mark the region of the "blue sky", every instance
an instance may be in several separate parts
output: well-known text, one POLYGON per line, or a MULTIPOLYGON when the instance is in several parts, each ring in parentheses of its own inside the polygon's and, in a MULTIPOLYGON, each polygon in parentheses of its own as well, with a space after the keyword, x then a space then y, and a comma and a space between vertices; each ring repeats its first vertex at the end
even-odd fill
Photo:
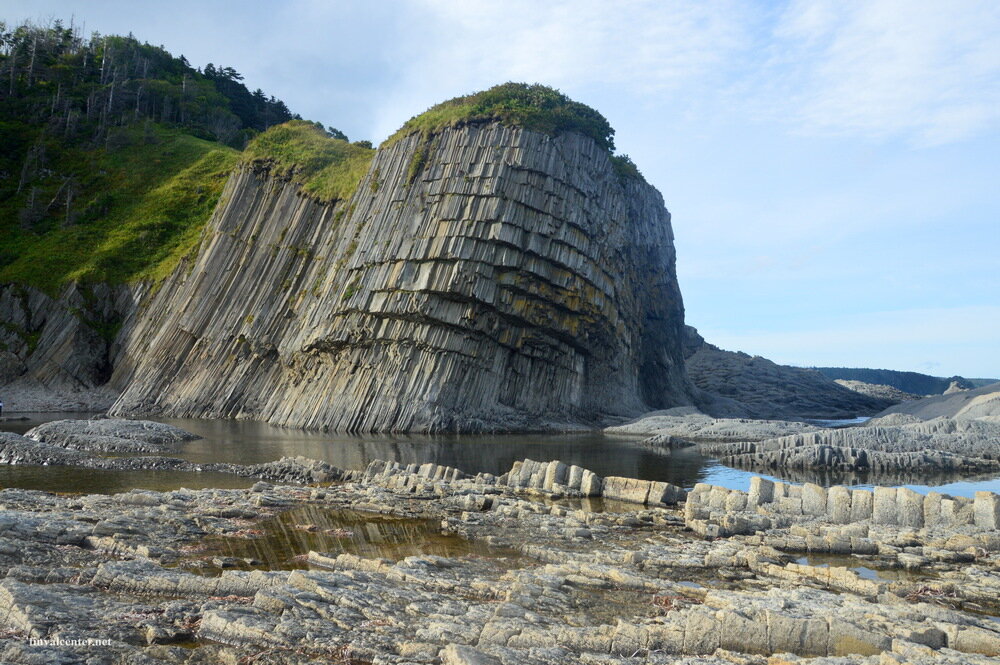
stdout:
POLYGON ((995 0, 817 0, 813 2, 744 2, 455 0, 226 2, 81 2, 0 0, 0 15, 8 21, 74 17, 90 31, 128 33, 185 55, 195 66, 229 64, 244 74, 248 85, 276 95, 305 117, 341 128, 353 139, 380 141, 411 116, 439 101, 509 80, 547 83, 602 111, 617 130, 616 142, 661 192, 672 215, 688 322, 716 345, 791 364, 877 367, 951 375, 1000 377, 1000 11, 995 0))

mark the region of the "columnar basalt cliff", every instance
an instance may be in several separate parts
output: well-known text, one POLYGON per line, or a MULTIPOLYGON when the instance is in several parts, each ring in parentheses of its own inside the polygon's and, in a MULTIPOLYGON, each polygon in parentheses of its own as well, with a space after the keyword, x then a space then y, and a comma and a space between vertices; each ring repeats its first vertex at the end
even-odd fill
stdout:
POLYGON ((9 284, 0 286, 0 385, 19 396, 13 403, 18 411, 107 409, 118 394, 106 384, 120 355, 121 347, 117 340, 125 322, 132 316, 143 291, 142 287, 97 285, 87 286, 72 284, 55 298, 33 287, 9 284))
POLYGON ((640 179, 617 173, 605 148, 579 133, 551 135, 489 122, 409 135, 380 150, 350 200, 323 204, 260 165, 245 166, 232 175, 192 264, 182 265, 138 313, 112 382, 125 388, 112 413, 259 419, 283 425, 346 431, 462 431, 522 429, 587 424, 691 402, 681 349, 683 307, 676 279, 670 218, 658 192, 640 179))

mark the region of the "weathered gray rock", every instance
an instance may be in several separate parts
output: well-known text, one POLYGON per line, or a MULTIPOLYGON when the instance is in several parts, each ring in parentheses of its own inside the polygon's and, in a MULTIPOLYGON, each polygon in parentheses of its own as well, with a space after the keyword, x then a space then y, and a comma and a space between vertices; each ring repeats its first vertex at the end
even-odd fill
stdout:
POLYGON ((135 311, 144 287, 94 285, 70 285, 55 299, 34 288, 15 285, 0 285, 0 319, 5 325, 0 327, 0 348, 6 349, 0 356, 0 390, 8 411, 70 410, 107 408, 117 395, 117 390, 104 388, 120 355, 122 334, 135 311))
POLYGON ((682 448, 690 447, 696 445, 693 441, 688 440, 668 434, 656 434, 640 441, 638 445, 653 450, 665 450, 667 451, 682 448))
POLYGON ((343 472, 326 462, 301 457, 285 458, 276 461, 252 465, 243 465, 227 463, 197 463, 178 458, 158 456, 118 457, 104 457, 86 452, 40 442, 8 432, 0 432, 0 464, 70 466, 94 469, 126 471, 176 471, 228 473, 243 477, 292 483, 328 482, 342 477, 343 472))
POLYGON ((877 524, 885 524, 892 525, 899 524, 899 513, 897 507, 897 492, 896 488, 876 487, 874 491, 873 508, 873 521, 877 524))
POLYGON ((974 519, 976 526, 992 529, 1000 529, 1000 496, 991 492, 980 491, 975 493, 974 508, 974 519))
POLYGON ((134 453, 146 453, 169 452, 177 449, 183 442, 199 439, 199 436, 175 427, 158 422, 139 420, 98 419, 94 420, 60 420, 47 422, 28 431, 25 437, 45 444, 78 450, 101 452, 134 453))
POLYGON ((657 505, 672 505, 682 502, 687 493, 681 488, 668 483, 617 477, 604 477, 602 488, 602 496, 607 499, 623 501, 631 503, 657 505))
POLYGON ((680 408, 648 413, 629 423, 607 427, 603 430, 608 434, 639 435, 648 435, 643 444, 653 439, 704 442, 732 441, 736 442, 760 440, 818 431, 818 427, 801 422, 778 420, 757 420, 742 418, 714 418, 686 408, 680 408))
POLYGON ((877 413, 896 401, 862 394, 839 385, 815 370, 779 365, 763 357, 722 350, 708 343, 690 326, 685 327, 685 364, 688 376, 696 387, 706 392, 699 404, 704 410, 719 416, 770 419, 811 418, 849 418, 877 413))
MULTIPOLYGON (((687 495, 683 516, 687 525, 702 535, 723 536, 752 533, 768 529, 776 524, 786 526, 805 523, 823 523, 833 525, 869 524, 873 527, 903 530, 926 530, 951 534, 961 527, 964 533, 986 534, 988 540, 1000 551, 1000 534, 996 525, 1000 522, 1000 495, 988 492, 978 492, 975 501, 932 492, 925 496, 905 487, 876 487, 873 491, 834 487, 826 489, 809 483, 801 487, 754 477, 748 493, 700 483, 687 495)), ((803 543, 811 550, 838 552, 838 544, 828 539, 822 543, 803 543)), ((848 541, 859 533, 848 531, 851 535, 842 547, 844 552, 856 551, 855 545, 848 541)))
POLYGON ((834 379, 835 383, 855 392, 871 397, 882 400, 891 401, 896 403, 920 399, 924 396, 902 391, 892 386, 881 384, 874 384, 856 380, 834 379))
MULTIPOLYGON (((66 496, 16 490, 0 490, 0 628, 4 663, 150 663, 277 662, 296 665, 319 662, 426 663, 505 665, 908 665, 992 665, 1000 651, 1000 631, 986 614, 998 612, 1000 533, 972 524, 916 528, 866 523, 838 524, 823 516, 801 514, 810 492, 784 483, 754 482, 758 505, 751 506, 747 493, 699 484, 684 509, 706 510, 705 517, 685 521, 707 541, 685 534, 676 511, 660 507, 594 512, 551 500, 548 491, 435 465, 409 467, 381 462, 332 487, 307 489, 260 483, 250 490, 136 491, 114 496, 66 496), (210 543, 282 536, 280 547, 311 545, 316 532, 293 530, 272 511, 365 511, 440 525, 440 538, 491 544, 488 553, 473 556, 393 555, 380 558, 311 550, 294 559, 290 571, 232 570, 194 574, 210 543), (109 638, 114 644, 96 649, 30 645, 28 636, 50 639, 109 638), (909 567, 909 577, 896 580, 862 575, 860 566, 909 567), (817 563, 786 552, 836 552, 846 560, 817 563), (785 500, 799 500, 799 513, 784 514, 785 500), (423 490, 396 481, 420 478, 423 490), (285 526, 265 537, 272 519, 285 526)), ((516 465, 543 487, 553 463, 527 460, 516 465)), ((830 487, 827 506, 842 500, 843 494, 830 487)), ((958 512, 973 510, 973 501, 957 502, 958 512)), ((378 522, 359 522, 374 533, 378 522)))
MULTIPOLYGON (((850 489, 840 486, 828 488, 828 504, 825 512, 829 517, 832 522, 844 524, 848 523, 852 521, 852 493, 850 489)), ((859 517, 862 512, 859 506, 859 517)))
POLYGON ((605 151, 590 139, 571 133, 553 136, 490 124, 447 129, 428 142, 416 134, 379 151, 352 199, 324 206, 259 170, 240 170, 228 182, 193 264, 180 267, 140 315, 113 380, 127 387, 111 413, 247 418, 287 425, 345 431, 488 431, 589 424, 692 401, 680 351, 683 310, 676 279, 669 216, 658 193, 642 181, 618 178, 605 151), (419 173, 409 172, 419 152, 427 159, 419 173))
POLYGON ((938 418, 953 418, 957 417, 974 418, 1000 415, 1000 383, 994 383, 982 387, 929 397, 919 400, 907 402, 888 408, 879 415, 903 414, 926 420, 938 418))
POLYGON ((924 525, 924 511, 923 506, 924 500, 924 496, 908 488, 901 487, 897 489, 896 502, 899 524, 906 527, 919 528, 924 525))
POLYGON ((1000 423, 986 418, 938 418, 927 421, 908 422, 904 424, 819 430, 758 441, 747 440, 730 443, 699 443, 699 449, 705 454, 717 455, 727 464, 753 469, 828 469, 840 471, 869 471, 881 473, 919 472, 925 474, 930 471, 969 475, 1000 470, 1000 450, 995 443, 1000 437, 1000 423))

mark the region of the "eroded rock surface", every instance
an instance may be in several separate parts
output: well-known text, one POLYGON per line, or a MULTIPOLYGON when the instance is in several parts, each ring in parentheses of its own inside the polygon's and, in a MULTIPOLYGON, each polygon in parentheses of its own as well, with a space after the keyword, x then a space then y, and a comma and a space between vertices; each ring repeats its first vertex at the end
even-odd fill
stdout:
POLYGON ((700 413, 690 408, 679 408, 645 414, 640 418, 628 423, 605 428, 604 432, 609 434, 667 436, 692 442, 707 441, 754 441, 818 431, 822 428, 804 422, 780 420, 765 420, 745 418, 715 418, 700 413))
MULTIPOLYGON (((474 476, 434 464, 408 467, 378 461, 364 471, 344 472, 341 485, 306 488, 259 483, 249 490, 137 491, 111 496, 63 496, 16 490, 0 490, 0 629, 7 632, 0 656, 5 662, 175 663, 220 662, 543 665, 596 664, 776 665, 783 662, 816 665, 987 665, 1000 657, 999 591, 1000 497, 985 492, 968 501, 883 488, 870 492, 754 481, 749 493, 698 485, 682 509, 599 502, 583 496, 585 470, 557 463, 525 460, 500 477, 474 476), (350 510, 440 523, 441 537, 484 543, 495 549, 472 555, 369 558, 341 551, 288 551, 287 569, 259 570, 260 561, 222 561, 205 543, 264 538, 275 515, 307 505, 314 510, 350 510), (27 639, 108 639, 111 645, 96 647, 31 645, 27 639)), ((302 523, 296 533, 311 534, 317 527, 302 523)))
POLYGON ((100 410, 108 408, 118 395, 118 391, 107 385, 121 350, 119 336, 134 313, 143 287, 97 285, 90 286, 70 285, 56 299, 32 287, 0 285, 0 363, 0 395, 5 399, 5 411, 55 411, 100 410))
POLYGON ((974 474, 1000 470, 1000 423, 987 418, 938 418, 927 421, 912 421, 903 415, 894 415, 871 426, 821 430, 764 440, 732 443, 702 444, 700 448, 704 453, 718 456, 726 464, 752 469, 830 469, 842 471, 903 472, 943 472, 974 474))
POLYGON ((919 399, 925 396, 902 391, 892 386, 881 384, 873 384, 855 380, 835 379, 836 383, 848 389, 872 397, 892 401, 897 403, 919 399))
POLYGON ((122 471, 171 471, 227 473, 243 477, 293 483, 323 482, 337 479, 340 475, 340 470, 325 462, 301 457, 288 457, 275 461, 251 465, 244 465, 228 463, 197 463, 182 459, 157 455, 105 457, 89 452, 41 442, 9 432, 0 432, 0 464, 23 465, 72 466, 99 470, 122 471))
POLYGON ((118 453, 153 453, 175 451, 183 442, 199 439, 199 436, 176 427, 152 421, 111 419, 96 419, 92 420, 60 420, 47 422, 26 432, 25 437, 45 444, 77 450, 118 453))
POLYGON ((925 420, 943 417, 966 418, 1000 417, 1000 384, 994 383, 980 388, 968 389, 905 403, 886 409, 881 415, 898 414, 909 415, 925 420))

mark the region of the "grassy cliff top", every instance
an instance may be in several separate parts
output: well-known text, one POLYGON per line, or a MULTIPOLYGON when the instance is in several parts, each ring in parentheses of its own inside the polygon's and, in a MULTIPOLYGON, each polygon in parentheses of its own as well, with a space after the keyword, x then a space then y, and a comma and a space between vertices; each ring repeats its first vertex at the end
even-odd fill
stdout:
POLYGON ((369 168, 374 155, 374 149, 329 136, 322 128, 308 121, 294 120, 272 127, 252 140, 243 151, 242 161, 247 164, 266 163, 275 175, 286 177, 301 185, 303 190, 321 200, 328 201, 349 198, 369 168))
POLYGON ((522 127, 552 135, 564 132, 576 132, 592 138, 611 153, 614 149, 614 130, 600 112, 572 100, 557 90, 543 85, 508 82, 483 91, 445 101, 410 119, 382 145, 390 145, 404 137, 416 133, 428 135, 450 127, 473 123, 496 121, 513 126, 522 127))

